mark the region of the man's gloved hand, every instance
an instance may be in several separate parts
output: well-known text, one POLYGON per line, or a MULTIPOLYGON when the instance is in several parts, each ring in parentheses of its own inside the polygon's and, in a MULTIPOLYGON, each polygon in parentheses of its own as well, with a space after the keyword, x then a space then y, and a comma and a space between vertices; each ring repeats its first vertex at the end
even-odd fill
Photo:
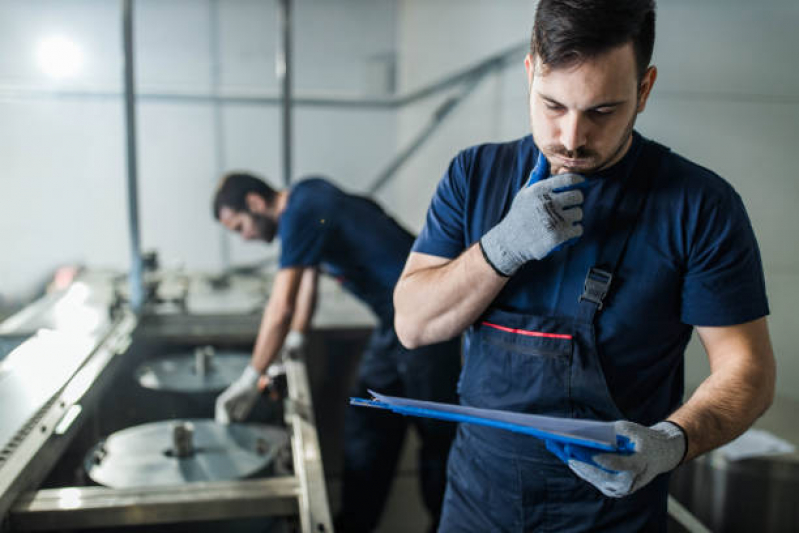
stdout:
POLYGON ((593 485, 607 496, 617 498, 629 495, 646 485, 657 475, 674 469, 682 460, 687 449, 687 439, 682 429, 674 423, 666 421, 648 427, 627 421, 617 421, 615 425, 616 433, 630 439, 634 452, 624 454, 587 452, 583 446, 565 445, 551 441, 547 441, 547 447, 569 466, 573 472, 593 485))
POLYGON ((583 201, 582 191, 572 189, 562 190, 574 187, 585 181, 584 177, 574 174, 560 174, 537 182, 522 189, 516 194, 509 211, 504 218, 481 238, 480 244, 487 260, 499 272, 506 276, 512 275, 525 263, 534 259, 542 259, 558 246, 572 239, 578 238, 583 232, 582 223, 583 213, 580 207, 583 201))
POLYGON ((224 424, 228 424, 232 421, 241 421, 247 417, 258 399, 260 394, 258 383, 260 375, 251 365, 247 365, 241 376, 224 391, 217 398, 215 406, 215 420, 220 423, 224 424))
POLYGON ((302 332, 293 330, 288 333, 285 339, 283 346, 284 351, 286 356, 292 359, 301 358, 304 354, 306 343, 306 337, 302 332))

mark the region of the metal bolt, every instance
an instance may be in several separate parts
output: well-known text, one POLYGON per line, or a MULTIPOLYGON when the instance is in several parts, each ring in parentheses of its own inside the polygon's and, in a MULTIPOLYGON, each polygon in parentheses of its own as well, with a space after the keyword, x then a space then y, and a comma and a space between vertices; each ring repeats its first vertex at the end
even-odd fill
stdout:
POLYGON ((195 371, 198 376, 203 377, 210 371, 212 370, 212 361, 215 351, 212 346, 195 347, 195 371))
POLYGON ((192 423, 187 421, 179 421, 173 425, 173 456, 180 458, 187 457, 194 453, 193 439, 194 431, 194 427, 192 423))

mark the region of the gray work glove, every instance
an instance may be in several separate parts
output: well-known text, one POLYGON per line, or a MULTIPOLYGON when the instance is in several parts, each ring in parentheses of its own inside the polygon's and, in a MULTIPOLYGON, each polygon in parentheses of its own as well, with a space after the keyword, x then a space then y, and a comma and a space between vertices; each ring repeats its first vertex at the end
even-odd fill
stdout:
POLYGON ((583 193, 578 190, 561 190, 576 186, 585 181, 584 177, 574 174, 562 174, 553 176, 523 188, 516 195, 508 212, 504 218, 481 238, 480 244, 487 260, 498 272, 506 276, 512 275, 525 263, 533 259, 541 260, 557 247, 570 240, 578 238, 583 232, 582 223, 583 213, 580 207, 583 201, 583 193))
POLYGON ((617 498, 629 495, 646 485, 659 474, 672 470, 683 460, 687 447, 687 441, 683 430, 676 424, 666 421, 648 427, 627 421, 617 421, 615 424, 616 434, 628 438, 633 449, 632 453, 585 453, 585 448, 579 446, 575 447, 547 441, 547 447, 567 463, 571 470, 580 477, 593 485, 607 496, 617 498))
POLYGON ((249 363, 239 378, 217 397, 215 405, 215 421, 224 424, 228 424, 232 421, 240 421, 245 419, 249 414, 260 396, 261 392, 258 386, 260 375, 249 363))

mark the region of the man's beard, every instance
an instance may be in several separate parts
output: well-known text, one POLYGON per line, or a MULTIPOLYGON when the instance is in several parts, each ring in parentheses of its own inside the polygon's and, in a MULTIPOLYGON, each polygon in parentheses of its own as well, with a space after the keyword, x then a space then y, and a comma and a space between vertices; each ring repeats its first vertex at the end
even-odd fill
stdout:
POLYGON ((277 225, 273 220, 262 214, 250 213, 258 233, 258 238, 268 243, 271 243, 276 235, 277 225))
POLYGON ((542 148, 545 155, 549 156, 554 155, 564 157, 570 159, 576 159, 583 160, 585 164, 575 168, 564 166, 565 171, 586 175, 592 174, 611 166, 615 161, 620 152, 625 148, 633 130, 637 115, 635 113, 625 128, 624 132, 619 142, 612 152, 604 159, 595 151, 581 147, 571 151, 566 149, 561 145, 552 145, 542 148))

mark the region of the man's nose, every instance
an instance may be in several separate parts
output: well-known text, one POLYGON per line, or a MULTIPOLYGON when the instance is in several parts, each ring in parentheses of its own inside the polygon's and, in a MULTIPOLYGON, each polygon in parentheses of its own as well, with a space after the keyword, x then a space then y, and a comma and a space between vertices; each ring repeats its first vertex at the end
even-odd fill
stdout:
POLYGON ((565 115, 561 121, 560 136, 560 142, 565 149, 572 152, 586 145, 587 141, 588 126, 582 114, 577 112, 570 112, 565 115))

